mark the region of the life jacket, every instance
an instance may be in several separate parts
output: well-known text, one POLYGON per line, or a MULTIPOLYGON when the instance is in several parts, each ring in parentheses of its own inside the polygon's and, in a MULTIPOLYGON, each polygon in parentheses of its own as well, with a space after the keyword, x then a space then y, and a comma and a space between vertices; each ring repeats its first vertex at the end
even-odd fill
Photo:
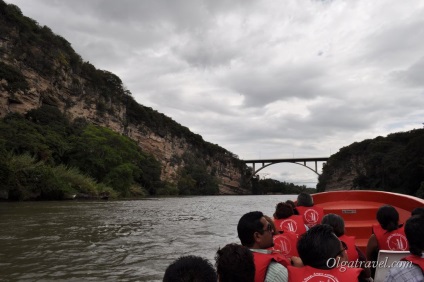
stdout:
POLYGON ((421 268, 424 274, 424 258, 419 256, 414 255, 410 255, 402 259, 404 261, 409 261, 421 268))
POLYGON ((296 208, 299 212, 299 214, 303 217, 304 223, 304 224, 310 228, 316 225, 321 223, 323 216, 324 218, 324 213, 323 208, 315 205, 310 207, 301 206, 297 206, 296 208))
POLYGON ((340 236, 339 239, 339 240, 344 242, 347 246, 348 247, 347 252, 349 262, 350 261, 355 261, 359 259, 358 250, 357 252, 355 241, 355 237, 353 236, 348 236, 344 234, 345 235, 340 236))
POLYGON ((288 258, 290 258, 293 256, 299 256, 297 249, 297 245, 298 237, 295 233, 287 231, 284 231, 284 233, 276 235, 273 237, 274 245, 273 249, 277 251, 281 252, 281 254, 288 258))
POLYGON ((326 270, 314 268, 309 266, 300 267, 288 266, 289 282, 318 282, 322 281, 331 282, 357 282, 360 274, 362 270, 361 268, 352 268, 346 267, 343 272, 338 268, 328 269, 326 270))
POLYGON ((409 245, 407 239, 405 235, 403 226, 395 230, 388 232, 384 229, 378 224, 373 224, 373 233, 375 234, 378 244, 380 250, 404 251, 409 249, 409 245))
POLYGON ((286 267, 290 264, 288 260, 282 255, 277 253, 269 254, 265 254, 253 251, 252 251, 254 259, 255 269, 255 282, 262 282, 265 280, 268 267, 272 260, 273 260, 281 264, 286 267))
POLYGON ((296 233, 297 235, 301 235, 306 232, 306 228, 303 219, 303 217, 299 215, 293 215, 289 217, 284 219, 274 219, 274 226, 275 224, 277 230, 280 231, 287 231, 296 233))

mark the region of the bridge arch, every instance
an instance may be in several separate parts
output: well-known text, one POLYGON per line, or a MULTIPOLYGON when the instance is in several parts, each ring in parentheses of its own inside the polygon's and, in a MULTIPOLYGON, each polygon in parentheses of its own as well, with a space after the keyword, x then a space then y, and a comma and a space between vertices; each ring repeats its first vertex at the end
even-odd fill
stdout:
POLYGON ((251 177, 250 178, 250 179, 254 177, 258 172, 265 168, 275 164, 282 163, 292 163, 303 166, 309 169, 314 172, 319 176, 320 175, 318 171, 318 162, 326 162, 328 159, 328 157, 322 157, 318 158, 303 158, 281 159, 267 159, 259 160, 261 159, 253 160, 244 160, 243 162, 246 164, 252 164, 253 168, 253 172, 251 177), (307 165, 308 162, 312 162, 315 163, 315 169, 307 165), (262 165, 259 169, 255 170, 255 164, 260 164, 262 165))

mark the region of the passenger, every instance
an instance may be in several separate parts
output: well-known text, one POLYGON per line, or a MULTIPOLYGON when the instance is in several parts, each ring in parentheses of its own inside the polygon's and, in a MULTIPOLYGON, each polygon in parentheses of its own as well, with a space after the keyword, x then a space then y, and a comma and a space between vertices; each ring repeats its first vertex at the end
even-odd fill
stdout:
POLYGON ((217 275, 213 266, 209 261, 201 257, 195 256, 182 256, 169 265, 166 270, 164 276, 163 281, 166 282, 217 282, 217 275))
POLYGON ((296 210, 296 206, 295 203, 291 200, 286 200, 286 202, 284 203, 290 204, 292 206, 294 215, 299 215, 299 213, 297 209, 296 210))
POLYGON ((274 220, 270 217, 266 215, 264 215, 265 218, 269 224, 271 224, 273 232, 273 234, 274 236, 280 234, 276 228, 274 222, 274 220))
POLYGON ((362 254, 364 259, 366 258, 365 257, 362 253, 357 247, 355 243, 355 237, 353 236, 349 236, 345 235, 345 226, 344 221, 342 217, 336 214, 328 214, 323 217, 321 224, 325 224, 330 225, 333 229, 333 231, 339 239, 340 240, 344 242, 348 247, 347 253, 349 261, 355 261, 359 259, 360 255, 361 254, 362 254))
POLYGON ((405 231, 407 239, 409 244, 409 248, 411 255, 407 256, 402 260, 408 261, 413 263, 413 265, 401 265, 399 264, 395 267, 391 268, 384 282, 409 281, 424 281, 424 239, 424 215, 418 215, 413 216, 406 221, 405 227, 405 231))
MULTIPOLYGON (((378 210, 376 216, 379 224, 374 224, 372 228, 373 233, 370 237, 367 244, 366 251, 367 260, 372 261, 376 261, 377 259, 379 250, 383 250, 404 251, 408 249, 408 243, 405 234, 403 225, 399 223, 399 215, 397 211, 393 206, 387 205, 382 205, 378 210)), ((372 275, 374 278, 375 271, 375 267, 372 270, 372 275)))
POLYGON ((300 257, 304 265, 303 267, 288 267, 289 273, 289 281, 297 282, 298 281, 341 281, 345 282, 356 281, 369 281, 361 278, 362 269, 358 268, 343 267, 342 262, 346 262, 347 258, 346 251, 347 247, 337 237, 330 226, 326 225, 315 225, 299 238, 297 247, 300 257))
POLYGON ((298 235, 302 235, 307 230, 303 220, 302 216, 293 214, 293 210, 290 204, 284 203, 277 203, 274 215, 274 223, 278 231, 287 231, 292 232, 298 235))
POLYGON ((255 268, 253 256, 252 252, 247 248, 243 246, 236 244, 227 244, 226 246, 218 250, 215 258, 218 277, 218 282, 254 282, 255 276, 255 268))
POLYGON ((273 234, 272 226, 265 218, 262 212, 258 211, 254 211, 243 215, 238 222, 237 228, 238 236, 242 245, 249 248, 253 253, 255 268, 255 282, 272 281, 288 281, 288 274, 286 266, 290 263, 283 255, 274 253, 266 249, 273 247, 274 244, 273 239, 273 234))
POLYGON ((275 227, 273 219, 265 215, 264 214, 265 219, 272 225, 273 231, 274 229, 273 236, 274 246, 269 249, 274 250, 281 253, 282 254, 287 258, 292 258, 293 256, 298 257, 298 254, 296 246, 297 246, 298 237, 296 233, 285 231, 277 231, 275 227))
POLYGON ((297 200, 297 207, 296 207, 299 213, 303 218, 305 225, 310 228, 317 224, 321 222, 324 215, 324 212, 322 208, 318 206, 314 205, 313 199, 311 195, 307 193, 303 192, 298 195, 297 200))
POLYGON ((364 277, 371 277, 371 269, 366 267, 366 258, 363 252, 359 249, 355 243, 355 236, 347 236, 345 233, 345 225, 344 221, 342 217, 336 214, 328 214, 323 217, 322 224, 330 225, 333 229, 333 231, 340 241, 344 242, 347 246, 347 256, 349 261, 354 262, 358 261, 357 265, 362 267, 364 271, 364 277))

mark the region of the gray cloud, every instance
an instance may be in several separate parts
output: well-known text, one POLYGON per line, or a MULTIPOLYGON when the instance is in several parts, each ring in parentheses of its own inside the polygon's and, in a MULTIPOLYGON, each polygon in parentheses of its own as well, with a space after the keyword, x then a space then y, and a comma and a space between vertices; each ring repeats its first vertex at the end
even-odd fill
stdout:
MULTIPOLYGON (((424 23, 423 19, 424 7, 419 1, 405 3, 393 0, 381 1, 318 1, 302 0, 278 2, 243 0, 183 0, 170 1, 122 0, 72 0, 7 0, 21 7, 23 13, 67 39, 79 54, 98 68, 109 70, 119 76, 138 102, 164 113, 209 141, 218 144, 245 159, 262 157, 267 158, 302 156, 327 156, 356 141, 423 126, 424 84, 424 23)), ((264 171, 281 180, 305 181, 314 177, 307 169, 276 166, 264 171)))

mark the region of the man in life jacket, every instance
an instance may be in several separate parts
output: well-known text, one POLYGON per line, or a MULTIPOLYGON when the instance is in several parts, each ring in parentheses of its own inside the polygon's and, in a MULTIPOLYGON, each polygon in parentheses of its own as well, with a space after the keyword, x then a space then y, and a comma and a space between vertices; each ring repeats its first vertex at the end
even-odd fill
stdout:
POLYGON ((303 218, 305 225, 309 228, 321 223, 319 222, 321 222, 324 215, 324 212, 322 208, 318 206, 314 205, 313 199, 311 195, 307 193, 303 192, 298 195, 297 200, 297 205, 296 209, 297 209, 299 213, 303 218))
POLYGON ((237 227, 238 236, 242 245, 250 249, 253 253, 255 269, 255 282, 282 281, 288 281, 288 277, 287 266, 291 263, 284 256, 267 249, 273 247, 274 244, 273 239, 273 234, 272 225, 267 222, 262 212, 258 211, 255 211, 244 214, 239 221, 237 227))
POLYGON ((413 216, 406 221, 405 228, 405 232, 409 245, 409 249, 411 254, 403 259, 402 258, 402 262, 398 262, 397 266, 391 268, 384 282, 409 281, 424 281, 424 215, 418 214, 413 216))
POLYGON ((254 282, 255 274, 255 268, 253 256, 252 252, 247 248, 243 246, 237 244, 231 243, 233 244, 228 244, 221 249, 218 250, 215 257, 217 273, 218 273, 218 282, 254 282))
POLYGON ((349 267, 347 263, 346 245, 337 238, 333 231, 332 227, 325 225, 317 225, 313 227, 300 237, 297 246, 300 258, 305 266, 299 267, 288 266, 289 276, 289 281, 297 282, 314 281, 349 282, 364 281, 369 281, 361 277, 362 269, 358 268, 349 267))

